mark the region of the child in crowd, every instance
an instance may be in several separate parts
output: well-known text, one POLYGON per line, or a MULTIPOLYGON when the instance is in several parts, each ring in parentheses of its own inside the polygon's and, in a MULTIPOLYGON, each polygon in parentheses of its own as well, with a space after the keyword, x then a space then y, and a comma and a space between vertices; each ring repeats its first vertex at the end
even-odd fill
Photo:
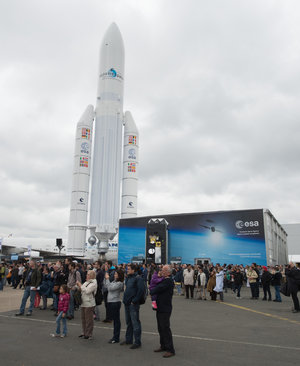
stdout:
MULTIPOLYGON (((161 274, 161 270, 159 270, 154 272, 150 282, 149 289, 150 291, 155 288, 158 284, 164 280, 164 279, 161 274)), ((156 311, 157 309, 157 302, 156 304, 157 295, 153 295, 152 297, 151 295, 152 305, 152 309, 156 311)))
POLYGON ((51 334, 52 337, 59 337, 63 338, 67 336, 67 323, 66 316, 69 306, 70 296, 68 292, 67 291, 67 285, 64 284, 60 286, 59 292, 58 311, 58 315, 56 319, 57 329, 56 327, 56 332, 55 334, 51 334), (60 334, 60 322, 62 319, 63 327, 63 332, 64 333, 60 334))

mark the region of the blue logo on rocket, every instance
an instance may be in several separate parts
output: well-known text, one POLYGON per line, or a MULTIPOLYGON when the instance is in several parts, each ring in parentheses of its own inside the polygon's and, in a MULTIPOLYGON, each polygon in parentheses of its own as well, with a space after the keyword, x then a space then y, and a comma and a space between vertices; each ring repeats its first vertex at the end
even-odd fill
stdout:
POLYGON ((117 72, 112 68, 109 70, 109 74, 112 74, 109 76, 116 77, 117 76, 117 72))
POLYGON ((117 72, 114 68, 110 68, 108 71, 101 74, 100 75, 101 78, 113 78, 117 80, 123 80, 123 78, 121 74, 117 72))

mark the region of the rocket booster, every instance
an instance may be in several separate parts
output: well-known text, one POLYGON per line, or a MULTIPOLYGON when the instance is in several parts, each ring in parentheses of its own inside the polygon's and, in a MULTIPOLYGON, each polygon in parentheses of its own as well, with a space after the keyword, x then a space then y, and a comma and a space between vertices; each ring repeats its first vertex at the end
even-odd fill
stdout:
POLYGON ((84 112, 77 125, 75 144, 74 162, 72 184, 70 215, 70 221, 68 235, 67 255, 75 255, 82 256, 84 253, 84 247, 86 240, 87 220, 89 196, 89 182, 90 176, 92 131, 94 116, 94 109, 92 105, 89 105, 84 112))
POLYGON ((122 196, 121 217, 126 218, 135 217, 137 214, 137 189, 138 175, 139 153, 139 134, 135 123, 130 112, 127 111, 124 116, 124 139, 123 162, 122 196))

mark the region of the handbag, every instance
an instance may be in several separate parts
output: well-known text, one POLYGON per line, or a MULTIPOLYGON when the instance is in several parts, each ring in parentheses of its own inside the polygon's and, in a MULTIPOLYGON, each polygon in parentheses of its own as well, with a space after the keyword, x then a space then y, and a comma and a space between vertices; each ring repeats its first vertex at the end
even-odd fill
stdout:
POLYGON ((74 302, 76 306, 80 306, 82 303, 82 298, 81 291, 79 289, 75 289, 73 294, 74 300, 74 302))
POLYGON ((280 291, 283 295, 289 297, 290 295, 290 291, 288 287, 288 283, 286 282, 285 282, 281 285, 280 291))
POLYGON ((98 286, 97 291, 95 297, 96 306, 101 305, 103 300, 103 296, 102 291, 98 286))
POLYGON ((36 291, 34 304, 34 308, 38 308, 40 304, 41 297, 38 291, 36 291))

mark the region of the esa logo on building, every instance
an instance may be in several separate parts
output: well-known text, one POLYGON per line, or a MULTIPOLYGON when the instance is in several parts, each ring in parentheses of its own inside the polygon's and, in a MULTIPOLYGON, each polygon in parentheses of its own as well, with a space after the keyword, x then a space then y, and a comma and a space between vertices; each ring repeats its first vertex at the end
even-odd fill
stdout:
POLYGON ((128 154, 128 159, 134 159, 135 161, 136 157, 136 154, 135 149, 129 149, 128 154))
POLYGON ((259 222, 257 221, 247 221, 237 220, 235 224, 236 228, 238 229, 251 228, 255 227, 259 227, 259 222))

